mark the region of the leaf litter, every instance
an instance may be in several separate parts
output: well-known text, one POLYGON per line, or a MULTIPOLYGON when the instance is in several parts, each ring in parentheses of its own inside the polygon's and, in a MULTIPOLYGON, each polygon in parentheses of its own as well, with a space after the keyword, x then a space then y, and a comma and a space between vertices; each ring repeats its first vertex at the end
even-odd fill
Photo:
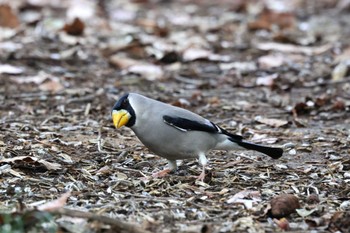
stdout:
POLYGON ((74 1, 57 4, 51 1, 24 1, 6 1, 0 9, 10 16, 1 18, 0 31, 0 93, 0 231, 10 228, 24 233, 29 230, 59 232, 271 232, 283 230, 303 232, 349 232, 350 161, 348 157, 350 151, 349 110, 350 106, 348 24, 349 12, 344 1, 318 1, 312 4, 308 1, 260 1, 211 2, 101 1, 97 4, 86 1, 74 1), (152 179, 151 174, 164 168, 167 162, 148 151, 127 128, 114 129, 110 117, 110 109, 121 94, 129 91, 138 92, 162 101, 186 108, 210 119, 226 129, 257 143, 279 145, 285 149, 285 155, 279 161, 272 161, 255 152, 211 152, 206 182, 196 182, 195 178, 201 172, 196 160, 183 161, 175 173, 161 179, 152 179))

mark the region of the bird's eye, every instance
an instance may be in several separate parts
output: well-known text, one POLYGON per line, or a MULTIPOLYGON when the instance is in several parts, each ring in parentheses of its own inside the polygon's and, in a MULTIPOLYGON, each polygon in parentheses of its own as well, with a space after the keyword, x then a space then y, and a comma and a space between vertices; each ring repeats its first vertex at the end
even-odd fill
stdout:
POLYGON ((127 99, 124 99, 122 103, 122 105, 123 107, 127 106, 128 102, 127 99))

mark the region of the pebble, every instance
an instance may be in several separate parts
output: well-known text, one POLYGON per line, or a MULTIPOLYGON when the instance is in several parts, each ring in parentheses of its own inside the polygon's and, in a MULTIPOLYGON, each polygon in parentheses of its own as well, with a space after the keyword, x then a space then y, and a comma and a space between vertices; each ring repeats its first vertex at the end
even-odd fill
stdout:
POLYGON ((291 155, 296 155, 296 150, 295 149, 291 149, 288 153, 291 155))

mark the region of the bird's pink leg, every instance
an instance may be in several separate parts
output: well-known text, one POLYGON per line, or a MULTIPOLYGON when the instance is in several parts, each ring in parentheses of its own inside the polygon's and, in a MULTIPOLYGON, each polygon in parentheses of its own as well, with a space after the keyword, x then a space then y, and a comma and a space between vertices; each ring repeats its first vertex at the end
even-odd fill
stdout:
POLYGON ((204 182, 205 174, 205 165, 203 165, 202 168, 202 172, 201 173, 197 178, 197 180, 199 180, 203 182, 204 182))
POLYGON ((198 176, 197 180, 199 180, 203 182, 205 177, 205 168, 208 160, 207 159, 204 153, 200 153, 199 156, 199 164, 202 165, 202 171, 200 175, 198 176))

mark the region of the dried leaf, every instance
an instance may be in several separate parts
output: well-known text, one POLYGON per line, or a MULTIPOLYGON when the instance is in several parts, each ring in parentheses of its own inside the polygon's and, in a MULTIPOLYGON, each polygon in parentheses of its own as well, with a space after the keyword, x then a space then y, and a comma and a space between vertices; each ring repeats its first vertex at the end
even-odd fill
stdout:
POLYGON ((38 210, 42 211, 46 211, 51 212, 64 207, 66 204, 68 199, 71 195, 71 192, 69 192, 62 194, 58 199, 48 202, 39 206, 38 205, 38 210))
POLYGON ((228 70, 235 69, 242 72, 250 72, 258 70, 255 62, 233 62, 231 63, 221 63, 220 65, 220 69, 223 70, 228 70))
POLYGON ((184 61, 189 62, 187 61, 192 61, 202 59, 213 61, 221 61, 226 62, 230 61, 230 57, 228 56, 221 55, 212 53, 211 51, 203 49, 197 48, 192 48, 192 47, 185 50, 182 55, 184 61))
POLYGON ((66 2, 67 4, 67 9, 68 7, 66 14, 68 19, 73 19, 78 18, 84 21, 91 20, 96 20, 96 3, 92 1, 86 0, 73 0, 75 1, 70 1, 66 2))
POLYGON ((249 232, 260 233, 264 233, 265 231, 262 225, 251 217, 250 216, 248 217, 242 217, 233 222, 232 226, 229 232, 249 232))
POLYGON ((258 63, 260 68, 265 69, 270 69, 276 67, 282 66, 285 63, 286 59, 282 54, 271 54, 263 56, 262 56, 258 58, 258 63))
POLYGON ((208 58, 212 53, 210 51, 202 49, 196 48, 189 48, 184 51, 182 56, 184 61, 192 61, 200 59, 208 59, 208 58))
POLYGON ((39 84, 43 83, 46 80, 51 76, 46 73, 41 71, 41 72, 37 73, 39 74, 34 76, 16 77, 12 77, 11 79, 16 82, 20 84, 32 83, 39 84))
POLYGON ((251 30, 258 30, 260 29, 271 30, 274 25, 275 25, 282 29, 292 28, 295 26, 296 22, 295 16, 293 13, 285 12, 276 12, 268 9, 264 9, 264 11, 259 15, 258 19, 248 24, 248 28, 251 30))
POLYGON ((332 46, 331 44, 327 44, 317 47, 303 46, 299 46, 291 44, 287 44, 271 42, 265 42, 263 43, 258 43, 256 44, 256 48, 266 51, 277 51, 285 53, 301 53, 307 55, 317 55, 325 52, 329 50, 332 46))
POLYGON ((163 77, 163 71, 159 66, 151 64, 138 64, 136 65, 130 66, 127 70, 132 73, 139 74, 141 75, 148 80, 151 81, 157 80, 163 77))
POLYGON ((336 6, 336 8, 340 11, 345 10, 350 8, 350 0, 339 0, 336 6))
POLYGON ((120 57, 119 55, 112 55, 109 60, 111 64, 115 65, 117 68, 122 69, 127 69, 129 67, 140 63, 139 61, 132 59, 124 57, 120 57))
POLYGON ((303 102, 300 102, 296 104, 295 105, 292 111, 294 117, 296 118, 300 115, 306 114, 309 113, 310 109, 310 108, 307 104, 303 102))
POLYGON ((271 74, 273 75, 269 75, 262 77, 258 77, 256 81, 256 85, 267 86, 271 86, 269 87, 273 86, 274 82, 274 81, 278 76, 278 74, 271 74))
POLYGON ((256 116, 255 118, 255 122, 256 121, 263 124, 278 128, 281 127, 288 125, 288 121, 284 120, 277 119, 265 118, 261 117, 263 116, 256 116))
POLYGON ((70 35, 77 36, 78 36, 82 35, 84 31, 85 25, 79 18, 75 18, 73 22, 69 24, 65 24, 63 30, 70 35))
POLYGON ((334 60, 335 64, 344 63, 349 64, 350 58, 350 46, 349 46, 345 48, 340 54, 336 56, 334 60))
POLYGON ((0 27, 16 28, 17 27, 21 24, 20 23, 17 16, 16 15, 12 10, 10 6, 5 4, 1 4, 3 5, 0 5, 0 27))
POLYGON ((62 84, 60 82, 59 78, 57 77, 52 76, 44 72, 39 72, 39 74, 35 76, 19 77, 11 77, 12 80, 20 84, 33 83, 38 84, 39 89, 45 91, 57 92, 63 89, 64 88, 62 84))
POLYGON ((315 228, 320 226, 324 226, 326 222, 326 219, 324 217, 320 217, 316 218, 314 217, 312 218, 308 218, 304 220, 307 225, 312 228, 315 228))
POLYGON ((0 160, 0 164, 7 164, 18 165, 27 167, 29 166, 34 168, 36 167, 40 167, 44 166, 47 170, 59 170, 61 169, 61 165, 56 163, 48 162, 42 159, 36 157, 28 156, 17 156, 17 157, 2 159, 0 160))
POLYGON ((163 71, 160 66, 131 59, 123 57, 121 57, 117 55, 114 55, 110 57, 110 63, 116 66, 121 69, 125 70, 130 73, 138 74, 145 78, 146 79, 152 81, 159 79, 163 77, 163 71))
POLYGON ((41 84, 39 85, 39 89, 43 91, 48 91, 56 93, 56 92, 60 91, 64 88, 60 81, 57 77, 50 77, 49 79, 45 81, 41 84))
POLYGON ((0 64, 0 74, 4 73, 5 74, 13 74, 11 75, 19 74, 23 73, 25 69, 21 67, 18 67, 7 64, 0 64))
POLYGON ((310 215, 316 211, 317 211, 317 209, 307 210, 303 208, 304 209, 296 209, 296 213, 297 212, 299 216, 303 217, 303 218, 308 216, 310 215))
POLYGON ((101 168, 96 172, 96 175, 101 175, 110 174, 112 170, 111 169, 109 166, 105 166, 101 168))
POLYGON ((342 232, 350 232, 350 212, 348 211, 346 212, 337 212, 332 216, 327 229, 333 232, 339 231, 342 232))
POLYGON ((346 106, 345 102, 341 100, 337 100, 334 104, 333 102, 332 109, 335 111, 342 111, 346 110, 346 106))
POLYGON ((338 81, 343 80, 348 70, 348 65, 344 62, 339 63, 337 66, 336 65, 332 72, 332 80, 334 81, 338 81))
POLYGON ((237 193, 232 197, 226 201, 226 202, 230 204, 233 203, 239 203, 244 204, 247 209, 251 209, 252 208, 254 203, 257 203, 261 201, 261 195, 259 191, 249 190, 244 190, 237 193))

